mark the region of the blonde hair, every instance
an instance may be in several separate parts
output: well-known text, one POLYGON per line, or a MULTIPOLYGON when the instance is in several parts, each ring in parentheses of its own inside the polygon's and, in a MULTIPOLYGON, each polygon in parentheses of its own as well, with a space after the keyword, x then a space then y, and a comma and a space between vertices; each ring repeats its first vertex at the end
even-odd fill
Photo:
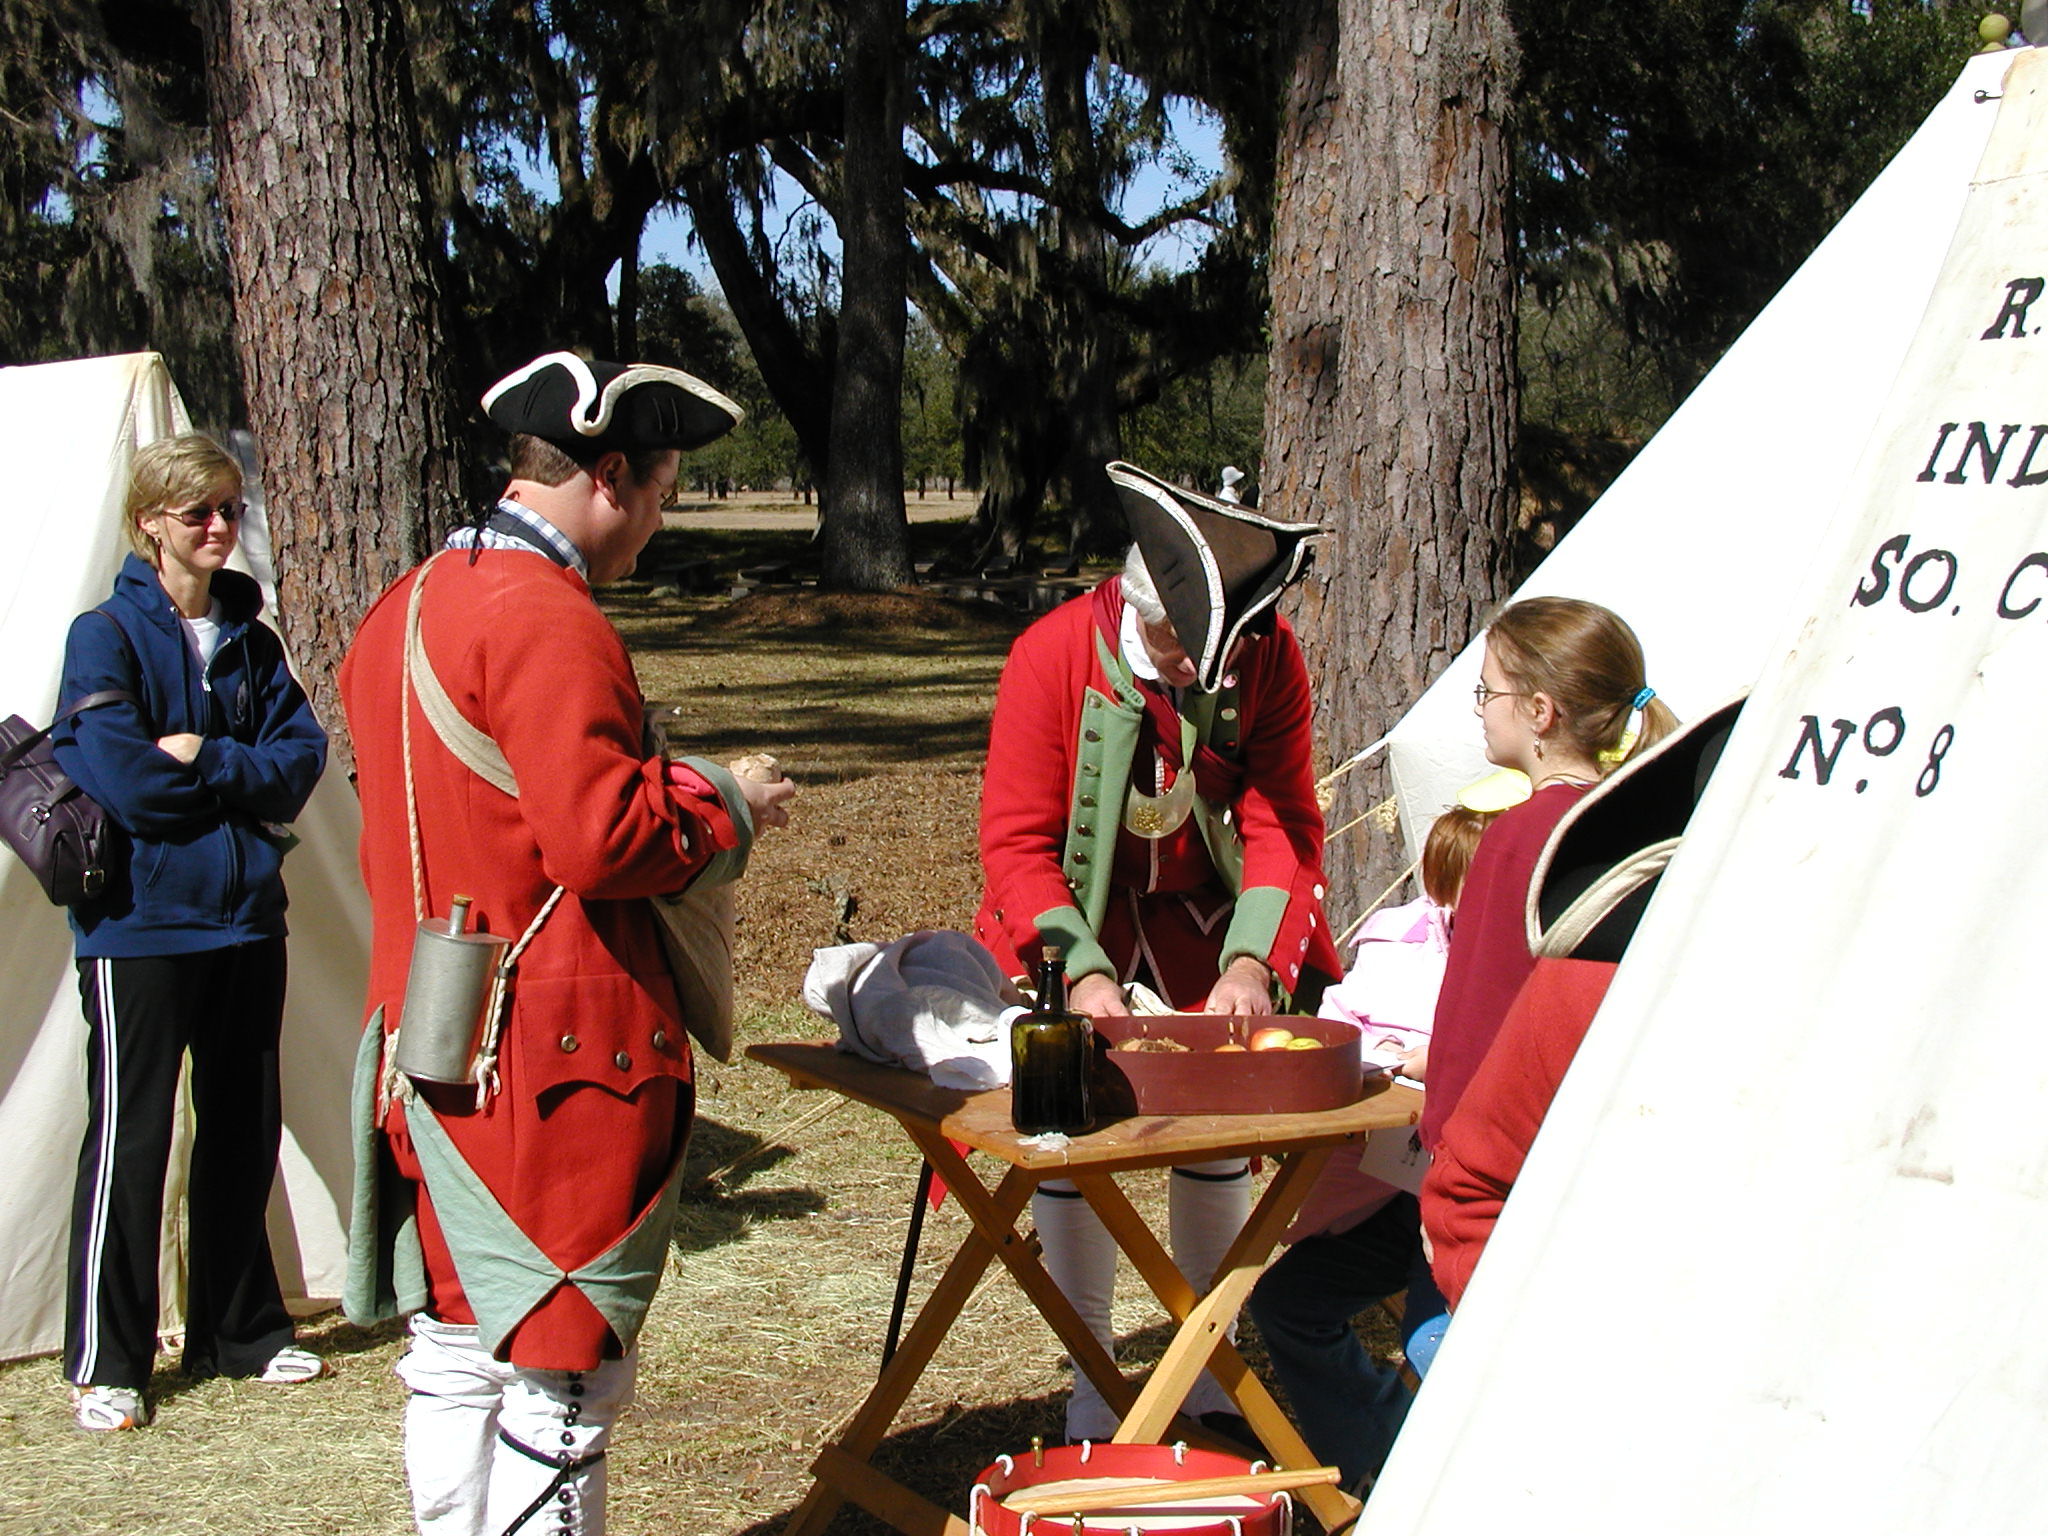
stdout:
POLYGON ((241 466, 215 439, 200 433, 189 433, 158 439, 138 449, 131 462, 124 525, 130 545, 141 559, 159 566, 162 553, 154 540, 141 528, 141 520, 176 506, 195 503, 209 496, 216 484, 230 480, 239 494, 244 481, 241 466))
POLYGON ((1424 895, 1441 907, 1454 908, 1484 832, 1499 813, 1454 805, 1436 818, 1427 835, 1419 864, 1424 895))
POLYGON ((1557 733, 1599 764, 1602 774, 1670 733, 1679 723, 1669 708, 1654 696, 1643 706, 1640 728, 1626 751, 1620 751, 1638 696, 1646 686, 1644 656, 1635 632, 1616 614, 1597 604, 1569 598, 1541 597, 1510 604, 1488 628, 1487 642, 1502 673, 1517 694, 1547 694, 1558 712, 1557 733))

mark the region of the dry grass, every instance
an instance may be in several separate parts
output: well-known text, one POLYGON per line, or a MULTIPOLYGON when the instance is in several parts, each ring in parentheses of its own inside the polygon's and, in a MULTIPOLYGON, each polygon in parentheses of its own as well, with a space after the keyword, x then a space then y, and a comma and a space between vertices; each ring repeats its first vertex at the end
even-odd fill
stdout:
MULTIPOLYGON (((612 607, 638 656, 648 697, 673 705, 672 734, 719 758, 765 748, 786 759, 806 784, 794 826, 763 840, 742 897, 742 1042, 827 1037, 831 1030, 793 1001, 811 948, 841 937, 888 939, 917 926, 966 926, 979 885, 974 841, 979 755, 995 678, 1016 622, 993 612, 915 597, 861 600, 756 598, 735 606, 624 592, 612 607)), ((821 1096, 792 1094, 775 1074, 745 1062, 703 1065, 686 1192, 667 1278, 643 1336, 639 1396, 612 1450, 612 1529, 619 1536, 776 1530, 809 1486, 809 1462, 862 1400, 875 1376, 917 1170, 916 1153, 883 1115, 821 1096)), ((359 1330, 330 1313, 306 1324, 307 1343, 335 1367, 331 1379, 292 1390, 158 1374, 158 1422, 145 1433, 90 1436, 74 1430, 54 1361, 0 1367, 0 1536, 313 1536, 401 1536, 411 1528, 398 1454, 397 1329, 359 1330)), ((1057 1340, 995 1266, 903 1413, 877 1460, 932 1501, 959 1510, 975 1473, 997 1455, 1058 1434, 1066 1377, 1057 1340)), ((1127 1363, 1153 1358, 1164 1345, 1163 1315, 1126 1271, 1116 1315, 1127 1363)), ((952 1201, 928 1219, 911 1302, 926 1294, 968 1227, 952 1201)), ((881 1527, 851 1511, 834 1528, 849 1536, 881 1527)), ((1133 1191, 1149 1211, 1163 1179, 1133 1191)))

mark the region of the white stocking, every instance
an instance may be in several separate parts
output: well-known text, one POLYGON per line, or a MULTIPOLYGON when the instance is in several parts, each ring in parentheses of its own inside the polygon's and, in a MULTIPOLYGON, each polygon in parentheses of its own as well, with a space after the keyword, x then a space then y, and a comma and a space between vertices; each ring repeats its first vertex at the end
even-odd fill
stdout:
POLYGON ((632 1401, 637 1355, 630 1352, 624 1359, 605 1362, 592 1371, 573 1372, 515 1369, 504 1390, 490 1477, 488 1536, 526 1536, 604 1536, 607 1477, 604 1455, 617 1415, 632 1401))
MULTIPOLYGON (((1115 1356, 1115 1339, 1111 1316, 1118 1249, 1095 1213, 1070 1182, 1049 1180, 1033 1194, 1033 1218, 1041 1242, 1042 1260, 1050 1276, 1106 1351, 1115 1356)), ((1108 1441, 1119 1421, 1091 1380, 1077 1366, 1066 1416, 1067 1439, 1108 1441)))
MULTIPOLYGON (((1221 1262, 1249 1216, 1252 1192, 1247 1162, 1243 1157, 1183 1165, 1172 1170, 1168 1180, 1169 1227, 1175 1264, 1198 1295, 1207 1291, 1221 1262)), ((1236 1407, 1213 1376, 1205 1371, 1190 1390, 1183 1410, 1193 1416, 1220 1411, 1236 1413, 1236 1407)), ((1226 1334, 1234 1344, 1237 1334, 1234 1316, 1226 1334)))
POLYGON ((410 1321, 412 1340, 395 1371, 410 1391, 403 1422, 404 1455, 416 1526, 424 1536, 497 1536, 485 1527, 485 1507, 502 1389, 514 1368, 493 1359, 479 1344, 476 1328, 440 1322, 420 1313, 410 1321))

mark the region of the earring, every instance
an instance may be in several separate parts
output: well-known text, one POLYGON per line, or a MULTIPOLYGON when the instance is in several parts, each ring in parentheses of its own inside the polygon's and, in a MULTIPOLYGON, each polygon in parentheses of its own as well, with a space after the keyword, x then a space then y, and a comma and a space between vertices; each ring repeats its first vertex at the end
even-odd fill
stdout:
POLYGON ((1534 742, 1534 754, 1539 761, 1543 759, 1544 755, 1544 739, 1539 735, 1534 742))

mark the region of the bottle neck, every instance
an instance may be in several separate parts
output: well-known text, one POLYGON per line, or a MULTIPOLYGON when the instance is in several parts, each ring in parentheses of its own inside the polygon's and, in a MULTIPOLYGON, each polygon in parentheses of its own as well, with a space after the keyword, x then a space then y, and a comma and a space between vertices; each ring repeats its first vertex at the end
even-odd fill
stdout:
POLYGON ((1039 969, 1037 1013, 1046 1014, 1064 1014, 1067 1010, 1067 989, 1063 963, 1058 961, 1043 961, 1039 969))

